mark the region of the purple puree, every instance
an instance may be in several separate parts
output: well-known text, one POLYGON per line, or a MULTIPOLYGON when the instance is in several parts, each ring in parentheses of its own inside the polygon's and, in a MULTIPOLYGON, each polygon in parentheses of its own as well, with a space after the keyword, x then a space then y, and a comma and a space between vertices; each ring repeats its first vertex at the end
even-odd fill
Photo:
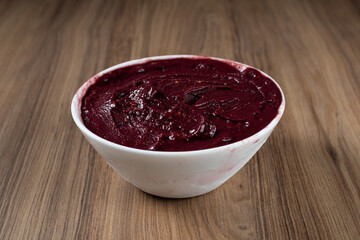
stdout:
POLYGON ((256 133, 268 125, 276 117, 282 98, 281 93, 273 81, 255 69, 249 68, 241 72, 229 64, 219 61, 206 58, 179 58, 175 59, 151 61, 112 71, 100 77, 88 90, 82 101, 82 118, 86 127, 95 134, 112 142, 134 148, 161 151, 184 151, 204 149, 226 145, 246 138, 256 133))

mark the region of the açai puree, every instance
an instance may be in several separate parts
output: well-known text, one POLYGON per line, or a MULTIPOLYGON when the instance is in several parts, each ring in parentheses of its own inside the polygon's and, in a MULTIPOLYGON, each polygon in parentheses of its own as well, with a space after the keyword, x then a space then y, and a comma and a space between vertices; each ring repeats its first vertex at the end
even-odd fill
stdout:
POLYGON ((282 97, 279 89, 272 80, 253 68, 247 68, 242 71, 225 62, 208 58, 181 58, 151 61, 111 71, 99 77, 95 83, 89 88, 82 101, 81 113, 84 124, 91 131, 97 135, 112 142, 126 146, 141 149, 161 151, 185 151, 212 148, 232 143, 251 136, 265 127, 274 119, 278 112, 282 97))

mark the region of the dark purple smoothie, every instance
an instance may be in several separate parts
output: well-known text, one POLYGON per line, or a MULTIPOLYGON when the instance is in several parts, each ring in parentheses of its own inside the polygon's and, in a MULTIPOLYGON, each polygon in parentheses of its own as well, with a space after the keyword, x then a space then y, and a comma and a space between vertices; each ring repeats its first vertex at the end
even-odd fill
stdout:
POLYGON ((248 68, 241 72, 236 68, 227 63, 207 58, 178 58, 165 60, 156 60, 115 70, 105 74, 98 78, 95 84, 89 88, 82 101, 81 113, 84 124, 91 131, 97 135, 112 142, 126 146, 141 149, 161 151, 185 151, 212 148, 232 143, 248 137, 256 133, 268 125, 276 116, 282 100, 281 92, 272 80, 253 68, 248 68))

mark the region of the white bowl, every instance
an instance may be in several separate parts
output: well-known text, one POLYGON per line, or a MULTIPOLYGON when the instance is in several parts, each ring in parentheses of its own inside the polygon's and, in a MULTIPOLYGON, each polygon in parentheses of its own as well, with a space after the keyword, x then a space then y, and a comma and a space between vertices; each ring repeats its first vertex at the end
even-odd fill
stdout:
MULTIPOLYGON (((106 161, 112 167, 125 179, 136 187, 145 192, 162 197, 175 198, 181 198, 192 197, 207 193, 215 189, 221 185, 243 167, 265 142, 279 121, 283 114, 285 106, 285 100, 283 92, 277 83, 269 76, 262 72, 266 76, 273 80, 278 87, 282 95, 282 100, 277 115, 265 128, 253 135, 243 140, 224 146, 201 150, 174 152, 154 151, 142 150, 124 146, 108 141, 96 135, 86 128, 81 117, 81 105, 82 99, 89 87, 94 84, 101 75, 116 69, 153 60, 179 58, 195 58, 200 56, 188 55, 170 55, 164 56, 153 57, 130 61, 111 67, 97 74, 82 85, 73 98, 71 106, 71 113, 76 124, 82 133, 90 143, 106 161)), ((216 58, 208 58, 229 63, 242 71, 250 66, 232 61, 216 58)))

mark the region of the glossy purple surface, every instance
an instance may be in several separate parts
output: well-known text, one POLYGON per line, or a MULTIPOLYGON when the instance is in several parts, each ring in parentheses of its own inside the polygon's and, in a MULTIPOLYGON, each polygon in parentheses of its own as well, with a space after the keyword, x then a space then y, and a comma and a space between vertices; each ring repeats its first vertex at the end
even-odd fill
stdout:
POLYGON ((166 151, 184 151, 204 149, 226 145, 247 138, 267 126, 276 116, 282 99, 280 91, 273 81, 258 71, 249 67, 242 72, 227 63, 211 59, 203 58, 195 59, 179 58, 174 59, 152 61, 119 69, 105 74, 98 79, 94 85, 89 88, 82 101, 81 113, 85 126, 96 135, 113 142, 130 147, 149 150, 166 151))

